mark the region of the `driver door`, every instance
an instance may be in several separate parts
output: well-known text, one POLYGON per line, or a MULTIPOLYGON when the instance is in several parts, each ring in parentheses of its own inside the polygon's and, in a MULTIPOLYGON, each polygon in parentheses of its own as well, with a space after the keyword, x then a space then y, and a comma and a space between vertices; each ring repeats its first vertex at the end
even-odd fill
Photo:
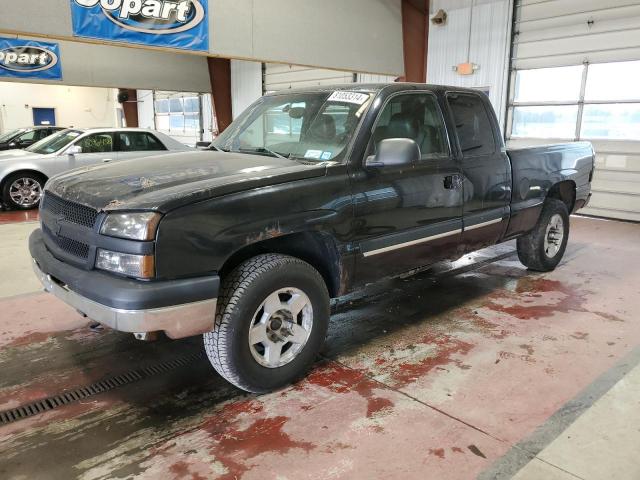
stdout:
POLYGON ((437 261, 458 256, 462 229, 463 194, 459 161, 452 155, 442 113, 437 97, 433 93, 425 91, 395 94, 386 102, 375 124, 366 156, 374 154, 380 141, 393 138, 408 138, 416 141, 421 151, 421 160, 415 166, 368 168, 364 166, 365 160, 352 171, 352 184, 355 200, 355 239, 361 253, 356 268, 356 282, 362 284, 431 264, 437 261))
POLYGON ((101 164, 111 162, 117 160, 117 154, 114 150, 114 134, 111 132, 103 132, 88 135, 76 141, 73 145, 81 147, 82 151, 73 155, 69 155, 70 168, 74 168, 101 164))

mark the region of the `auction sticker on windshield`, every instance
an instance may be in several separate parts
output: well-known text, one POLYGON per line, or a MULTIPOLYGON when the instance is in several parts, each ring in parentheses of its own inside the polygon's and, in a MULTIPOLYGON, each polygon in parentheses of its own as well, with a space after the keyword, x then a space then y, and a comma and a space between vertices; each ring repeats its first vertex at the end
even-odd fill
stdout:
POLYGON ((208 0, 70 0, 72 15, 74 36, 187 50, 202 51, 209 51, 209 39, 208 0))
POLYGON ((361 105, 365 103, 369 98, 370 95, 356 92, 344 91, 335 91, 328 99, 328 101, 351 103, 361 105))

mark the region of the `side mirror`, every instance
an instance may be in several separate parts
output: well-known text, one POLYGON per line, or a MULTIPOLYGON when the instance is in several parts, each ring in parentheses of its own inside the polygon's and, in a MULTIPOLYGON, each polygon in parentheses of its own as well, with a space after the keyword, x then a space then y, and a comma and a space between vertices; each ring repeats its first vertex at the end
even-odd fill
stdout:
POLYGON ((82 147, 77 145, 74 145, 70 147, 66 150, 67 155, 71 156, 82 153, 82 147))
POLYGON ((16 142, 12 142, 11 144, 10 142, 8 146, 11 147, 16 147, 17 145, 17 143, 16 142))
POLYGON ((398 167, 408 167, 412 166, 420 160, 421 156, 420 148, 414 140, 405 138, 393 138, 383 140, 379 143, 376 154, 367 158, 366 163, 366 167, 371 168, 398 167))

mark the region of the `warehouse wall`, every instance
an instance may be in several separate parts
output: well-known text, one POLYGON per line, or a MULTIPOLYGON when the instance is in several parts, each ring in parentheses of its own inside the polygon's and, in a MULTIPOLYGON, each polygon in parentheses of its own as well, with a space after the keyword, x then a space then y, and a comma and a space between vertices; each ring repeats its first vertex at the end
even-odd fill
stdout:
POLYGON ((431 17, 441 8, 448 13, 447 23, 443 26, 431 25, 429 31, 427 78, 428 83, 477 88, 488 90, 491 101, 502 123, 506 107, 507 73, 510 42, 511 0, 431 0, 430 5, 431 17), (453 70, 454 65, 469 62, 479 65, 479 69, 470 75, 463 76, 453 70))
MULTIPOLYGON (((299 0, 209 0, 210 54, 232 58, 300 64, 367 72, 400 75, 403 71, 401 0, 325 0, 321 1, 299 0)), ((10 7, 4 7, 0 16, 0 32, 17 32, 66 39, 72 38, 70 0, 21 0, 10 7)))
POLYGON ((244 111, 245 109, 263 95, 263 84, 262 63, 249 61, 231 60, 231 79, 232 101, 232 111, 234 119, 244 111))
POLYGON ((55 85, 38 85, 19 83, 0 82, 0 130, 5 131, 26 126, 33 125, 32 107, 56 108, 56 118, 58 126, 91 127, 115 127, 117 123, 117 94, 113 89, 63 86, 55 85))

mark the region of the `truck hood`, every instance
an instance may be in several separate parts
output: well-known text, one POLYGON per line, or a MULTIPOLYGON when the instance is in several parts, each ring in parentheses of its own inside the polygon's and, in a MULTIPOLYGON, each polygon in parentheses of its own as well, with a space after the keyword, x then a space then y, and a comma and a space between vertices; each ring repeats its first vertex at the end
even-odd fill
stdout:
POLYGON ((249 154, 230 153, 211 151, 194 151, 128 160, 111 164, 76 169, 54 177, 47 183, 46 190, 65 199, 103 211, 141 209, 165 212, 184 205, 214 197, 269 185, 322 176, 326 173, 326 163, 307 165, 293 160, 249 154))

